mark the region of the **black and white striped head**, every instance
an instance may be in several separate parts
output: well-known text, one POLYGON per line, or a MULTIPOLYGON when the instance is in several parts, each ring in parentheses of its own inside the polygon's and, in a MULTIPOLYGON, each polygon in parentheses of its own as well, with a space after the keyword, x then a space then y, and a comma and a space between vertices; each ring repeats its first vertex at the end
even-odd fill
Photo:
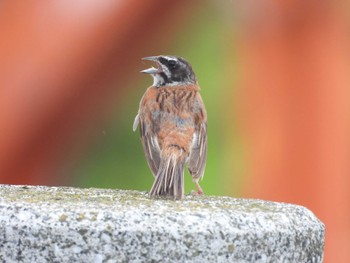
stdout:
POLYGON ((190 64, 184 59, 180 57, 174 56, 165 56, 162 55, 158 56, 146 57, 142 59, 152 61, 157 62, 157 68, 154 67, 141 71, 142 73, 151 74, 154 81, 153 86, 159 87, 162 86, 168 86, 187 85, 196 84, 197 80, 195 75, 190 64))

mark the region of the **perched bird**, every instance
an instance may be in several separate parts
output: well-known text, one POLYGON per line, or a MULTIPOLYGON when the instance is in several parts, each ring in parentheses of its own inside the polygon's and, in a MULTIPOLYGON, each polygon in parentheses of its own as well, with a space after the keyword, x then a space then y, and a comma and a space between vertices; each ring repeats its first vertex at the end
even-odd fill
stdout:
POLYGON ((190 64, 183 58, 175 56, 161 56, 144 57, 143 60, 153 61, 158 66, 141 71, 143 73, 150 74, 153 78, 153 85, 147 89, 140 102, 139 109, 133 125, 134 132, 140 123, 140 128, 141 138, 145 155, 149 166, 155 178, 153 185, 150 192, 150 197, 166 196, 170 196, 177 200, 184 198, 184 167, 186 163, 195 184, 196 184, 199 196, 203 192, 198 182, 204 174, 207 152, 207 117, 205 107, 199 92, 200 88, 195 75, 190 64))

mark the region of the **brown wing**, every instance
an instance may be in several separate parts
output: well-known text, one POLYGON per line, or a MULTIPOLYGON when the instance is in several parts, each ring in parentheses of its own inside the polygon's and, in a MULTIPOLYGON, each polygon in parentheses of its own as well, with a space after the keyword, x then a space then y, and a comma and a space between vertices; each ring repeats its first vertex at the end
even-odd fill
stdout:
POLYGON ((195 127, 194 139, 191 151, 188 162, 188 169, 190 173, 193 178, 198 180, 199 178, 203 177, 206 163, 207 149, 207 120, 206 111, 203 102, 198 92, 196 98, 194 102, 193 111, 195 122, 195 127))
POLYGON ((160 162, 160 149, 157 136, 154 131, 155 125, 154 121, 152 117, 152 112, 156 109, 153 109, 155 104, 155 97, 154 91, 150 87, 146 92, 141 100, 140 105, 139 111, 135 119, 133 126, 133 130, 135 131, 140 123, 140 134, 145 156, 148 164, 154 176, 156 176, 159 168, 160 162))

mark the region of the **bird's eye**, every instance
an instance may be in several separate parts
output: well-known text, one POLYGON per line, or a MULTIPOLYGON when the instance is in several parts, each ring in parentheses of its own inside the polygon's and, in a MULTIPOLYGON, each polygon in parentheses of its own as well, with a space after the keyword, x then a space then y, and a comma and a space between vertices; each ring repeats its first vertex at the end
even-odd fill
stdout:
POLYGON ((174 60, 169 60, 168 63, 169 68, 173 68, 172 69, 176 68, 177 64, 178 63, 174 60))

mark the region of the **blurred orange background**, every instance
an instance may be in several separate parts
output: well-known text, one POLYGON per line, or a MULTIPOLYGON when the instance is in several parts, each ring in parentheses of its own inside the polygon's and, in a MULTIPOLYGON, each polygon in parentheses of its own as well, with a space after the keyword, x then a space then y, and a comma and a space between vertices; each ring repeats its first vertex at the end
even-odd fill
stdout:
MULTIPOLYGON (((141 56, 168 54, 183 56, 191 62, 202 88, 201 93, 206 104, 208 113, 209 148, 206 174, 202 186, 206 194, 265 199, 303 205, 313 211, 326 225, 325 262, 350 262, 350 92, 349 5, 347 1, 286 0, 238 1, 155 1, 90 1, 86 0, 34 1, 21 1, 13 0, 0 2, 0 184, 29 184, 64 185, 149 190, 153 179, 144 159, 138 133, 132 133, 132 124, 142 95, 152 80, 138 72, 150 65, 140 61, 141 56)), ((193 188, 190 177, 186 174, 186 192, 193 188)))

